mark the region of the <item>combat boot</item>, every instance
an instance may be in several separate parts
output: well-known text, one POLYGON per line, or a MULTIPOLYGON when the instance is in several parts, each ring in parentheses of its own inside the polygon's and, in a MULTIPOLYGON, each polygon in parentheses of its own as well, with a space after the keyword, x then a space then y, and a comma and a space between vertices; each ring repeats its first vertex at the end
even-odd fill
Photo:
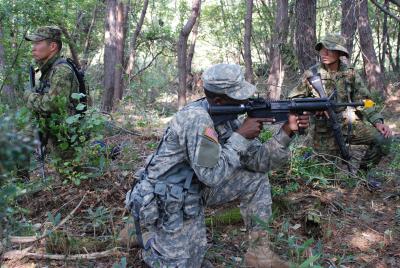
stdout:
POLYGON ((289 268, 289 264, 283 260, 276 254, 270 249, 270 244, 268 234, 264 231, 252 231, 249 236, 249 244, 250 242, 249 248, 245 256, 245 265, 250 267, 261 268, 289 268))

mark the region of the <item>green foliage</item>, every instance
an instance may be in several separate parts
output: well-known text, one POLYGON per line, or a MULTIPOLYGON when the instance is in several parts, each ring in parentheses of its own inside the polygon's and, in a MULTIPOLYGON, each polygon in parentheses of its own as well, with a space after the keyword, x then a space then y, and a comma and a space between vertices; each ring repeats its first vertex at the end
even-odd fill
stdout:
MULTIPOLYGON (((82 181, 90 177, 87 173, 82 172, 82 168, 87 167, 95 168, 99 173, 103 172, 109 162, 107 158, 107 151, 103 150, 98 145, 92 146, 91 143, 94 140, 101 140, 103 137, 105 122, 105 118, 98 112, 94 109, 88 109, 84 116, 79 114, 71 115, 64 109, 60 109, 58 113, 53 113, 47 118, 40 117, 39 124, 44 133, 50 132, 51 136, 57 138, 53 154, 52 163, 63 178, 65 183, 71 181, 78 186, 82 181)), ((65 100, 60 97, 58 107, 68 107, 65 100)), ((73 93, 71 97, 77 100, 83 97, 81 93, 73 93)), ((85 104, 79 103, 76 108, 82 108, 85 104)))
POLYGON ((300 187, 299 183, 295 181, 291 181, 291 182, 282 186, 283 185, 273 185, 271 191, 273 197, 279 196, 283 196, 289 194, 287 193, 296 192, 300 189, 300 187))
POLYGON ((87 209, 88 216, 86 218, 91 221, 93 229, 94 235, 95 237, 96 235, 96 229, 100 229, 104 227, 108 221, 110 217, 110 213, 106 207, 100 206, 94 210, 91 208, 87 209))
MULTIPOLYGON (((15 199, 26 191, 25 185, 17 180, 15 178, 15 174, 18 169, 25 168, 29 169, 30 165, 29 156, 33 151, 34 142, 32 138, 26 135, 29 132, 25 123, 28 122, 29 114, 25 109, 21 109, 19 112, 15 113, 8 112, 8 107, 0 105, 0 147, 2 148, 0 151, 0 226, 4 228, 14 225, 15 222, 14 215, 21 210, 12 206, 15 204, 15 199)), ((2 236, 2 228, 0 228, 0 236, 2 236)))
POLYGON ((324 187, 328 185, 330 180, 334 178, 337 171, 334 163, 328 163, 316 157, 312 153, 312 148, 306 147, 296 147, 298 148, 293 148, 291 161, 290 165, 290 169, 293 176, 300 179, 306 183, 315 186, 324 187))
POLYGON ((271 130, 265 129, 260 133, 259 137, 262 143, 264 143, 268 141, 268 140, 272 138, 273 134, 273 132, 271 130))

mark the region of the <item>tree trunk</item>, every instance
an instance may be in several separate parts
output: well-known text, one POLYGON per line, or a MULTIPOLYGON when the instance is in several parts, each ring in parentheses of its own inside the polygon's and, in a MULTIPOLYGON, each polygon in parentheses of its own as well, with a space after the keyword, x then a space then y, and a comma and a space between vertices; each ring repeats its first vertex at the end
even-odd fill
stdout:
POLYGON ((187 79, 186 81, 187 85, 187 89, 192 90, 195 88, 196 84, 195 85, 196 82, 194 74, 192 72, 192 63, 194 55, 196 42, 197 41, 198 31, 200 20, 200 14, 193 27, 192 31, 190 44, 188 50, 187 58, 186 62, 187 74, 187 79))
POLYGON ((192 73, 192 61, 194 56, 195 48, 196 40, 197 42, 198 31, 200 20, 200 14, 193 27, 192 31, 191 40, 188 50, 186 66, 187 66, 187 71, 188 75, 191 75, 192 73))
POLYGON ((3 38, 3 28, 2 19, 0 19, 0 79, 1 83, 0 87, 0 93, 11 98, 15 96, 13 87, 8 84, 6 72, 7 72, 6 57, 3 38))
POLYGON ((392 71, 396 72, 396 66, 395 59, 393 57, 394 53, 393 55, 393 49, 391 45, 389 35, 387 35, 387 44, 388 48, 387 53, 391 67, 392 67, 392 71))
POLYGON ((92 14, 92 18, 88 29, 86 34, 86 38, 84 47, 83 56, 83 61, 81 61, 81 66, 85 71, 89 63, 89 52, 91 44, 91 34, 92 34, 95 23, 96 23, 97 15, 99 8, 97 4, 96 5, 92 14))
POLYGON ((273 39, 271 43, 270 54, 270 58, 271 66, 268 79, 267 81, 269 98, 273 99, 279 99, 281 94, 281 89, 284 77, 285 71, 283 65, 281 50, 286 41, 288 33, 289 22, 288 11, 288 0, 278 0, 277 2, 275 20, 275 33, 273 39))
POLYGON ((178 107, 181 108, 186 105, 186 88, 187 68, 186 64, 187 58, 187 43, 188 37, 199 15, 200 11, 201 4, 201 0, 192 0, 192 11, 190 16, 188 20, 182 29, 181 29, 177 46, 178 60, 179 81, 178 96, 178 107))
POLYGON ((104 51, 104 90, 102 98, 102 109, 105 111, 111 111, 113 107, 114 86, 115 68, 117 63, 115 55, 116 51, 116 31, 115 27, 116 17, 115 11, 117 4, 117 0, 107 0, 106 3, 105 29, 105 35, 104 40, 105 44, 104 51))
POLYGON ((251 46, 252 24, 253 2, 253 0, 247 0, 246 3, 246 13, 244 25, 245 29, 244 36, 244 52, 245 74, 245 79, 249 82, 253 84, 254 82, 253 69, 252 65, 251 50, 251 46))
MULTIPOLYGON (((397 27, 397 38, 396 55, 396 71, 399 72, 400 72, 400 24, 398 24, 397 27)), ((400 11, 400 8, 399 9, 400 11)))
MULTIPOLYGON (((384 19, 382 27, 382 37, 381 41, 382 47, 380 62, 380 67, 383 74, 385 71, 385 62, 387 50, 387 40, 388 36, 387 19, 388 16, 385 12, 384 14, 384 19)), ((388 8, 388 4, 389 4, 388 0, 385 0, 384 6, 387 10, 388 8)))
POLYGON ((127 21, 126 19, 128 15, 128 10, 131 2, 125 3, 125 1, 119 0, 116 9, 116 28, 115 26, 116 32, 115 31, 116 39, 116 55, 115 53, 116 60, 114 82, 114 101, 122 100, 123 92, 123 75, 124 57, 125 41, 127 21))
POLYGON ((79 58, 75 41, 73 39, 66 28, 63 25, 59 24, 59 26, 63 33, 69 46, 71 57, 78 68, 82 67, 81 66, 79 58))
POLYGON ((136 54, 137 40, 141 31, 142 25, 143 25, 148 6, 148 0, 144 0, 143 7, 142 9, 140 18, 136 26, 135 32, 133 33, 130 44, 130 53, 128 61, 126 63, 125 69, 125 73, 127 76, 127 84, 131 80, 132 72, 133 71, 136 57, 136 54))
POLYGON ((296 30, 295 34, 296 44, 296 51, 300 69, 302 72, 311 67, 316 61, 317 54, 315 50, 316 38, 316 0, 297 0, 295 9, 296 23, 296 30))
POLYGON ((356 31, 357 27, 357 20, 355 7, 357 3, 353 0, 342 0, 341 4, 342 6, 341 32, 342 36, 346 38, 346 48, 348 49, 349 53, 349 58, 350 60, 353 50, 353 44, 356 31))
POLYGON ((371 90, 376 91, 383 97, 385 94, 385 89, 384 76, 380 68, 374 48, 373 41, 372 31, 369 23, 368 10, 368 4, 367 0, 359 0, 357 9, 358 17, 358 29, 360 40, 360 44, 362 52, 364 64, 365 71, 368 83, 371 90))

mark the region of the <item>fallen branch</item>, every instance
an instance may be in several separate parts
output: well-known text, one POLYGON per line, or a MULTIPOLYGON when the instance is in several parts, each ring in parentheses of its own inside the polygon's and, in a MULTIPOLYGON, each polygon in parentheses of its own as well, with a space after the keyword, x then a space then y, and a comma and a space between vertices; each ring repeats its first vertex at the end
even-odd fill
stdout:
POLYGON ((56 230, 68 221, 74 214, 78 208, 79 208, 86 196, 86 192, 78 204, 64 219, 49 232, 44 232, 41 236, 37 238, 36 236, 25 236, 21 237, 17 236, 11 236, 10 238, 10 242, 13 243, 21 243, 19 244, 26 243, 33 243, 39 241, 48 236, 48 235, 56 230))
POLYGON ((116 253, 119 253, 118 248, 114 248, 109 250, 104 251, 85 254, 68 255, 56 254, 33 253, 27 251, 32 247, 22 250, 14 250, 7 252, 3 255, 3 259, 6 260, 17 259, 15 258, 21 259, 27 257, 27 258, 36 259, 62 260, 70 261, 77 260, 92 260, 107 257, 112 255, 116 253))

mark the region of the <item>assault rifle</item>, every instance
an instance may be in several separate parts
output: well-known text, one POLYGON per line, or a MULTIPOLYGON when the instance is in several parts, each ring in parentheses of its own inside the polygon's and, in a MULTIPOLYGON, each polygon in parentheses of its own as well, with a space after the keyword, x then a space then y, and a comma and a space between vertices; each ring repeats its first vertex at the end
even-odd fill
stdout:
MULTIPOLYGON (((45 173, 45 149, 43 143, 43 134, 38 130, 36 130, 36 139, 38 143, 37 145, 37 149, 38 159, 40 163, 40 170, 41 176, 43 180, 46 178, 45 173)), ((33 66, 29 66, 29 71, 30 87, 31 91, 36 90, 35 87, 35 70, 33 66)))
MULTIPOLYGON (((344 140, 341 130, 341 125, 338 121, 336 112, 339 107, 364 107, 368 108, 373 106, 374 102, 370 100, 365 100, 361 102, 338 103, 333 100, 334 94, 328 98, 299 98, 287 100, 280 100, 272 101, 261 98, 250 99, 247 103, 235 105, 209 105, 208 111, 214 121, 224 118, 224 120, 228 120, 236 118, 238 114, 247 114, 248 117, 259 118, 275 118, 275 123, 279 122, 283 122, 288 120, 289 113, 302 114, 306 112, 327 111, 329 123, 340 151, 342 158, 347 161, 351 158, 350 154, 344 140)), ((305 131, 300 129, 300 133, 305 131)))

